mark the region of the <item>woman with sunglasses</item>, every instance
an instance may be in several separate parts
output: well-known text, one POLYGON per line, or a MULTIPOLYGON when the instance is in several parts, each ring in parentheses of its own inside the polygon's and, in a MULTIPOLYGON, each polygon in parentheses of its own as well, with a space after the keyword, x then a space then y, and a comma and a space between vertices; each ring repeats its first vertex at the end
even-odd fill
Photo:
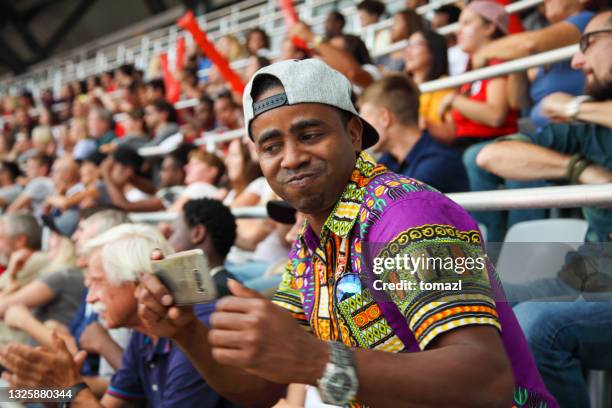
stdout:
MULTIPOLYGON (((527 56, 574 44, 579 41, 581 34, 599 6, 600 0, 545 0, 545 14, 550 25, 542 29, 514 34, 493 42, 484 47, 473 56, 473 63, 475 67, 485 66, 486 62, 492 59, 510 60, 527 56)), ((569 60, 556 63, 542 66, 523 72, 510 75, 508 83, 508 95, 511 106, 522 109, 529 109, 529 116, 533 125, 538 129, 547 124, 549 120, 541 113, 541 102, 546 96, 556 92, 561 92, 573 95, 582 95, 584 84, 584 74, 579 70, 572 70, 569 60)), ((534 130, 525 127, 525 131, 534 130)))

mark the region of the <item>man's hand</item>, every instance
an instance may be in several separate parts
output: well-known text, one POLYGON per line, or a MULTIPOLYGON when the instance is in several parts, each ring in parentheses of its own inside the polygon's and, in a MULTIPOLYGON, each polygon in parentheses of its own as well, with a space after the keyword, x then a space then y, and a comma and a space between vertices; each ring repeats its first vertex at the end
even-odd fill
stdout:
POLYGON ((83 381, 80 371, 88 353, 82 351, 73 356, 67 348, 63 340, 53 335, 53 346, 50 350, 42 347, 35 348, 25 345, 12 343, 0 350, 0 362, 7 370, 2 374, 2 378, 8 382, 14 387, 33 387, 68 388, 83 381))
POLYGON ((237 281, 229 280, 228 286, 234 296, 225 297, 217 302, 216 310, 210 317, 211 328, 208 339, 212 347, 212 356, 218 363, 238 367, 269 381, 283 384, 294 383, 315 384, 322 374, 329 359, 329 349, 328 345, 309 334, 301 327, 289 313, 253 291, 241 285, 237 281))
POLYGON ((541 114, 556 122, 567 122, 571 120, 571 118, 567 116, 566 108, 569 103, 575 96, 560 92, 556 92, 549 95, 544 98, 541 103, 541 114))
POLYGON ((112 339, 107 331, 99 322, 95 321, 88 325, 82 333, 79 339, 79 344, 82 350, 84 350, 90 353, 99 354, 102 348, 104 342, 113 340, 112 339))
MULTIPOLYGON (((138 314, 144 325, 148 334, 175 339, 183 334, 188 336, 191 328, 198 324, 192 306, 179 306, 173 305, 174 301, 167 289, 155 275, 151 274, 143 274, 140 278, 140 282, 135 291, 135 296, 138 301, 138 314)), ((151 255, 151 260, 159 260, 163 259, 163 254, 158 250, 154 250, 151 255)))
POLYGON ((58 195, 54 195, 49 197, 45 200, 45 204, 46 204, 59 209, 63 211, 67 208, 67 198, 63 196, 58 195))
POLYGON ((7 270, 9 274, 10 278, 15 279, 18 273, 23 267, 34 251, 27 248, 22 248, 12 253, 10 257, 8 265, 7 270))
POLYGON ((311 43, 314 41, 315 37, 311 30, 304 22, 298 21, 289 29, 289 33, 288 38, 298 37, 307 43, 311 43))
POLYGON ((612 171, 595 164, 590 164, 580 175, 578 181, 582 184, 603 184, 612 183, 612 171))

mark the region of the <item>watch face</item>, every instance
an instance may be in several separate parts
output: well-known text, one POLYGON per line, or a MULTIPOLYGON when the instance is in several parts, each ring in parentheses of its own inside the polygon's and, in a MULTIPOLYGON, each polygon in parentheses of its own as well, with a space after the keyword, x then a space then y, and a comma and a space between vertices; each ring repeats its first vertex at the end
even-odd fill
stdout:
POLYGON ((331 395, 334 399, 338 401, 342 401, 346 399, 346 394, 351 391, 352 386, 352 382, 350 377, 347 373, 343 372, 335 372, 329 379, 328 388, 331 395))

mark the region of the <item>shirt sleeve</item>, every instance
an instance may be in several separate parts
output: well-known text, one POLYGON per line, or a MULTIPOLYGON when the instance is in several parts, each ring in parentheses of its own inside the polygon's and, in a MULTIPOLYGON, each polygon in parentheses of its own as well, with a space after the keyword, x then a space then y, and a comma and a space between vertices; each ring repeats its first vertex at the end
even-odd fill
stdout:
POLYGON ((52 290, 56 297, 62 290, 62 289, 72 284, 72 277, 67 270, 61 270, 53 273, 46 274, 40 277, 39 280, 52 290))
POLYGON ((26 187, 24 191, 25 195, 36 201, 41 201, 53 193, 53 185, 50 179, 40 177, 32 180, 26 187))
POLYGON ((291 313, 294 318, 301 324, 305 326, 310 326, 302 304, 302 297, 300 289, 304 288, 305 280, 302 274, 303 264, 292 255, 296 252, 295 247, 290 255, 290 258, 285 268, 282 279, 277 291, 272 300, 276 304, 291 313))
POLYGON ((577 14, 568 17, 565 21, 573 25, 582 33, 585 29, 587 25, 594 15, 594 13, 589 11, 584 11, 577 14))
POLYGON ((144 400, 146 397, 138 373, 138 346, 140 335, 133 333, 128 345, 124 350, 122 357, 121 366, 112 377, 107 392, 110 395, 124 400, 137 401, 144 400))
POLYGON ((490 280, 494 275, 481 244, 481 236, 476 223, 460 206, 438 193, 427 191, 412 194, 389 205, 382 213, 380 220, 373 225, 366 246, 372 249, 372 257, 367 261, 378 284, 373 285, 373 295, 377 302, 390 299, 399 308, 421 349, 425 349, 432 341, 442 334, 458 328, 473 325, 487 325, 501 330, 490 280))
POLYGON ((169 365, 170 369, 166 374, 166 381, 162 390, 163 394, 161 407, 166 408, 173 408, 177 407, 191 408, 220 407, 223 399, 219 394, 210 387, 180 350, 173 350, 171 357, 172 361, 169 365))

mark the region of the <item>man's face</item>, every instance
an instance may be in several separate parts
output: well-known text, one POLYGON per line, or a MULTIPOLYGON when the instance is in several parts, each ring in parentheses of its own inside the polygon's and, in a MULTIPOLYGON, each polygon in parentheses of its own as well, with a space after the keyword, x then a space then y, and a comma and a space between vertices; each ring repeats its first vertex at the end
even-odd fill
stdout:
POLYGON ((39 161, 35 158, 31 158, 27 160, 26 165, 25 172, 26 176, 30 179, 41 176, 43 172, 43 167, 39 161))
POLYGON ((211 104, 207 103, 199 103, 195 109, 195 117, 199 126, 203 129, 208 129, 214 126, 215 117, 213 108, 211 104))
POLYGON ((111 171, 111 178, 116 185, 123 186, 129 181, 133 174, 133 169, 118 162, 114 162, 111 171))
POLYGON ((119 286, 115 286, 110 284, 107 279, 102 260, 102 249, 96 249, 90 257, 88 272, 89 291, 87 297, 87 302, 92 304, 101 303, 103 306, 103 310, 100 315, 105 322, 106 328, 130 327, 134 327, 138 325, 137 310, 137 302, 134 296, 135 283, 130 282, 124 283, 119 286))
POLYGON ((189 227, 185 221, 183 214, 181 214, 173 220, 172 229, 172 234, 169 239, 169 242, 176 252, 187 251, 185 250, 194 249, 191 241, 191 231, 189 227))
MULTIPOLYGON (((590 37, 589 44, 584 53, 580 51, 575 54, 572 60, 572 67, 575 69, 581 69, 585 76, 585 94, 589 95, 598 100, 608 100, 612 99, 612 54, 610 51, 612 48, 612 33, 611 31, 594 34, 590 37)), ((587 25, 584 36, 592 32, 612 29, 612 11, 598 15, 587 25)))
POLYGON ((360 111, 361 116, 369 123, 373 126, 378 133, 379 137, 379 141, 371 148, 376 152, 384 152, 388 150, 388 141, 387 128, 385 118, 381 114, 381 109, 377 107, 371 102, 368 102, 361 104, 360 111))
POLYGON ((334 36, 342 34, 343 27, 341 22, 333 15, 328 15, 325 21, 325 34, 328 39, 334 36))
MULTIPOLYGON (((284 106, 265 112, 251 122, 251 130, 258 154, 259 163, 263 173, 273 190, 295 208, 307 214, 322 214, 328 212, 336 202, 344 189, 353 169, 361 144, 362 123, 354 117, 345 128, 337 109, 325 105, 306 103, 293 106, 284 106)), ((262 94, 260 100, 283 91, 277 87, 262 94)))
POLYGON ((214 110, 215 116, 220 124, 227 127, 231 129, 236 126, 236 112, 235 108, 229 99, 224 97, 219 99, 215 101, 214 106, 214 110))
POLYGON ((145 107, 145 121, 149 129, 154 129, 160 124, 161 120, 161 115, 153 105, 149 105, 145 107))
POLYGON ((204 162, 196 157, 192 157, 189 161, 185 168, 185 184, 191 184, 197 182, 205 182, 213 185, 217 174, 217 169, 204 162))
POLYGON ((88 114, 87 123, 89 132, 92 137, 97 139, 103 136, 109 129, 109 127, 107 123, 99 117, 99 116, 94 110, 88 114))
POLYGON ((99 170, 97 166, 92 162, 87 161, 82 163, 80 169, 80 179, 83 184, 88 185, 96 181, 99 177, 99 170))
POLYGON ((365 27, 372 24, 376 23, 379 19, 377 15, 375 14, 368 13, 367 11, 363 10, 358 10, 358 14, 360 22, 361 27, 365 27))
POLYGON ((169 187, 183 184, 184 174, 182 167, 176 163, 176 161, 171 156, 166 156, 162 162, 160 173, 160 183, 162 187, 169 187))

